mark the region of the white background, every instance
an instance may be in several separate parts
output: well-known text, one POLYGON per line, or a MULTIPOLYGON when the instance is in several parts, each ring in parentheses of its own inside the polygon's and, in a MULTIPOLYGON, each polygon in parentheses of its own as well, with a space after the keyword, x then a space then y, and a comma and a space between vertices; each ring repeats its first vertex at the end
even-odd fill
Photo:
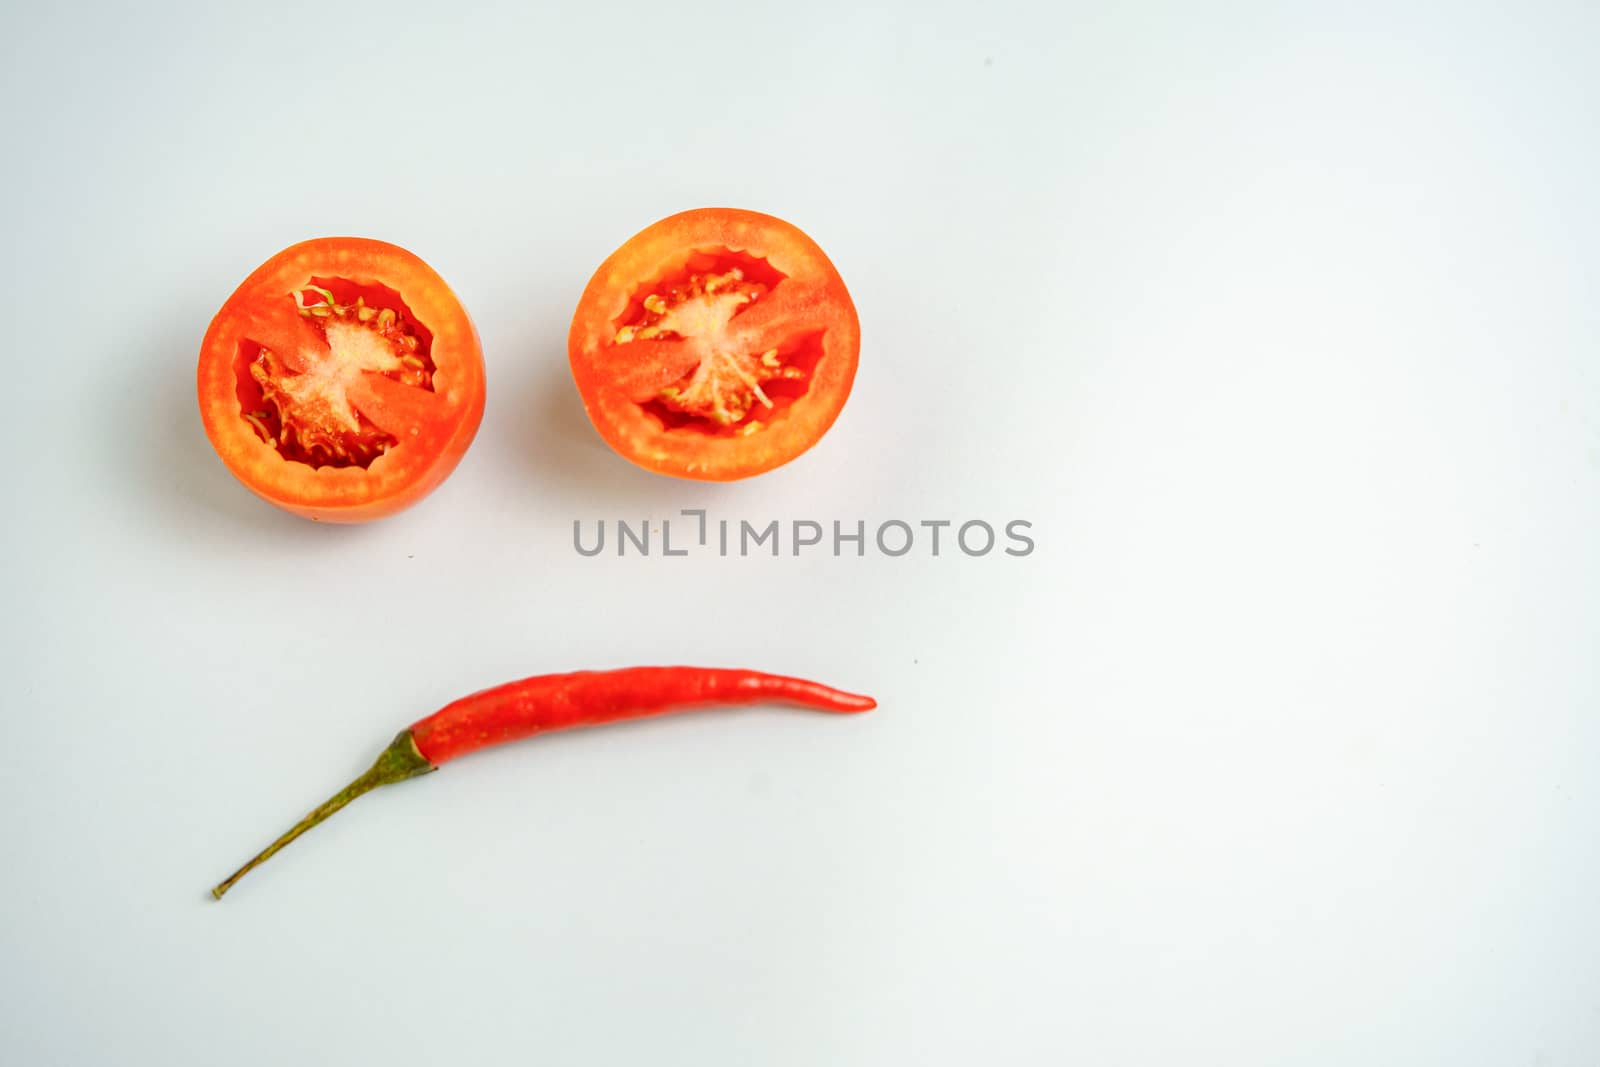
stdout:
POLYGON ((0 1059, 9 1064, 578 1063, 641 1064, 1592 1064, 1600 1061, 1600 675, 1599 22, 1589 4, 853 6, 696 3, 481 10, 466 5, 8 6, 3 17, 5 268, 3 736, 0 759, 0 1059), (377 236, 412 248, 451 281, 483 334, 490 398, 479 438, 452 479, 416 509, 368 528, 324 528, 273 510, 238 486, 207 447, 193 399, 195 353, 211 315, 248 271, 292 241, 330 233, 377 236), (790 218, 827 248, 859 303, 865 340, 853 398, 825 442, 797 463, 747 483, 709 487, 650 476, 615 457, 588 427, 566 369, 565 329, 588 274, 624 238, 664 214, 711 203, 790 218), (484 754, 363 800, 213 903, 207 887, 368 763, 396 729, 462 693, 530 673, 665 661, 797 672, 880 697, 878 713, 844 720, 770 708, 708 713, 549 738, 484 754), (686 506, 735 520, 1029 519, 1039 546, 1031 557, 578 558, 572 520, 665 518, 686 506))

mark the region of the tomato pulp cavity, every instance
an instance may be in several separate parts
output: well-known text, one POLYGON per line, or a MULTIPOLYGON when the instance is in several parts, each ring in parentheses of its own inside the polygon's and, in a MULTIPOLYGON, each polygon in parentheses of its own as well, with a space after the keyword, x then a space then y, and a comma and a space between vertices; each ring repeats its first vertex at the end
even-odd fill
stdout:
POLYGON ((484 371, 478 337, 463 307, 441 278, 419 258, 397 246, 362 238, 323 238, 296 244, 270 259, 247 278, 214 318, 202 345, 197 376, 200 411, 209 439, 226 465, 247 487, 271 503, 317 521, 362 522, 394 513, 424 497, 452 471, 475 435, 484 407, 484 371))
POLYGON ((624 457, 657 473, 707 480, 732 480, 771 470, 803 453, 829 430, 849 395, 859 356, 859 322, 846 288, 829 259, 809 237, 785 221, 755 212, 717 208, 688 211, 658 222, 631 238, 601 265, 583 293, 569 333, 569 359, 588 416, 606 441, 624 457))

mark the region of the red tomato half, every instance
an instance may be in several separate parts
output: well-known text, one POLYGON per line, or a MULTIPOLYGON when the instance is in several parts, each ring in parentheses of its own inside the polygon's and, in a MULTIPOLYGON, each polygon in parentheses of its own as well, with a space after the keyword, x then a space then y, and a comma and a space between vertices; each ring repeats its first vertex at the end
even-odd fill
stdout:
POLYGON ((484 369, 478 338, 465 310, 442 279, 419 258, 397 246, 363 238, 321 238, 297 244, 277 254, 250 275, 217 313, 203 341, 198 368, 198 399, 204 427, 219 456, 241 482, 269 502, 316 521, 361 522, 389 515, 420 500, 452 471, 476 434, 484 406, 484 369))
POLYGON ((698 209, 661 220, 630 239, 600 266, 582 295, 568 336, 571 368, 588 415, 605 440, 624 457, 652 471, 685 478, 729 481, 764 472, 795 458, 819 440, 838 416, 851 390, 859 353, 859 319, 843 282, 823 251, 799 229, 775 217, 737 209, 698 209))

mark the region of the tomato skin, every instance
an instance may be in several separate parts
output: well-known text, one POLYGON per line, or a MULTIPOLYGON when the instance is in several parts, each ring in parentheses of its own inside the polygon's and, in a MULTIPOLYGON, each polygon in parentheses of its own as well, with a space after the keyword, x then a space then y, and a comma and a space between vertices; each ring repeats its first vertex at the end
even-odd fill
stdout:
POLYGON ((392 515, 424 498, 453 471, 476 434, 485 406, 485 380, 480 341, 468 314, 441 277, 417 256, 398 246, 367 238, 329 237, 297 243, 270 258, 246 278, 213 318, 202 343, 197 371, 197 396, 204 429, 217 454, 241 483, 269 503, 316 522, 361 523, 392 515), (238 393, 238 355, 242 344, 259 343, 283 351, 291 366, 299 360, 298 353, 325 342, 295 307, 293 294, 326 277, 394 291, 431 336, 432 391, 409 398, 396 389, 367 389, 362 399, 397 429, 397 444, 366 466, 318 467, 287 459, 244 418, 238 393))
POLYGON ((822 249, 796 226, 772 216, 733 208, 703 208, 683 212, 658 221, 629 239, 600 265, 582 293, 569 333, 569 361, 586 413, 605 441, 624 458, 653 472, 686 479, 729 481, 760 474, 793 460, 821 439, 842 411, 856 374, 860 341, 859 318, 844 283, 822 249), (668 426, 645 410, 646 397, 698 365, 667 341, 618 342, 618 327, 656 280, 670 276, 692 257, 725 251, 758 260, 781 276, 769 293, 728 319, 727 331, 756 352, 788 336, 820 335, 820 351, 806 372, 806 390, 750 435, 701 432, 668 426))

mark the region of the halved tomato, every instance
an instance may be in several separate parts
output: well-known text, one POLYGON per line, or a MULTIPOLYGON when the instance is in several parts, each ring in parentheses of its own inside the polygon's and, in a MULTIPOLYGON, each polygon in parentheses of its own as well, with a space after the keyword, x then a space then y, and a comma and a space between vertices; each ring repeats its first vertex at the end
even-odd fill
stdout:
POLYGON ((439 275, 413 253, 384 242, 360 238, 321 238, 297 244, 272 257, 243 282, 214 318, 202 344, 198 369, 198 399, 204 427, 219 456, 239 480, 268 502, 314 520, 359 523, 389 515, 423 498, 453 470, 476 433, 484 408, 484 369, 478 336, 463 307, 439 275))
POLYGON ((855 308, 837 271, 817 244, 791 224, 771 216, 743 210, 712 208, 688 211, 659 221, 631 238, 599 267, 582 295, 568 336, 571 368, 589 418, 612 448, 641 467, 677 477, 724 481, 761 473, 794 459, 818 441, 839 415, 853 384, 859 353, 859 326, 855 308))

